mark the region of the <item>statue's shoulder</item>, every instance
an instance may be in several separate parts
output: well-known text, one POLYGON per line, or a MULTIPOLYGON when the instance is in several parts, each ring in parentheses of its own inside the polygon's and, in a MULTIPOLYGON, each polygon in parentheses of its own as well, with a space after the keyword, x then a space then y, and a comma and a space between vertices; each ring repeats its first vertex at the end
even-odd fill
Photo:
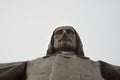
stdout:
POLYGON ((54 57, 55 56, 48 56, 50 57, 44 56, 43 57, 39 57, 35 59, 28 61, 28 64, 40 63, 50 59, 54 57))
POLYGON ((43 57, 39 57, 35 59, 31 60, 27 62, 27 69, 29 69, 40 66, 44 64, 46 64, 50 62, 52 62, 52 61, 55 57, 56 56, 52 56, 45 58, 44 59, 44 55, 43 57))

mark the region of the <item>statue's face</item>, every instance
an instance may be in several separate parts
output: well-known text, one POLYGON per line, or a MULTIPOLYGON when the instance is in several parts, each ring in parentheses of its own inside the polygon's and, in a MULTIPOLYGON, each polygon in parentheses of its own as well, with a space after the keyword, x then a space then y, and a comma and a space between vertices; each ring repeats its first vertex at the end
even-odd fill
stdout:
POLYGON ((75 31, 70 27, 60 27, 56 29, 54 35, 54 48, 58 50, 64 50, 62 51, 66 50, 64 51, 68 50, 66 51, 76 49, 76 38, 75 31))

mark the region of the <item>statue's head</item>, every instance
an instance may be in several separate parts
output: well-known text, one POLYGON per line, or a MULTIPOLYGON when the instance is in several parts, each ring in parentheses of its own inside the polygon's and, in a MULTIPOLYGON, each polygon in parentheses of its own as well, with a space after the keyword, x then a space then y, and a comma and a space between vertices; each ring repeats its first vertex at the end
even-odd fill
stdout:
POLYGON ((55 29, 51 38, 51 40, 47 51, 47 55, 55 54, 55 52, 60 51, 73 51, 76 55, 83 56, 84 56, 83 47, 82 49, 83 46, 79 36, 78 35, 76 31, 73 27, 69 26, 63 26, 59 27, 55 29))

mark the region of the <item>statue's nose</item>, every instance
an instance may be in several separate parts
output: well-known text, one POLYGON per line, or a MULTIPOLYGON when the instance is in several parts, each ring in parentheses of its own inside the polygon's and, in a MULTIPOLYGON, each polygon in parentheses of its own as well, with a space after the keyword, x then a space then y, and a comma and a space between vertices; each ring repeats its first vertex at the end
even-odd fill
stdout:
POLYGON ((67 33, 65 29, 63 32, 63 37, 67 37, 67 33))

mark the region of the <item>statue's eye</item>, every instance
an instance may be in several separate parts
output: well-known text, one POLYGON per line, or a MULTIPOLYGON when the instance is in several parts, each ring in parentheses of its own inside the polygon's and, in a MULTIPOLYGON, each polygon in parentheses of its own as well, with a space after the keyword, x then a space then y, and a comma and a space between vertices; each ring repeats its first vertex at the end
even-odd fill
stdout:
POLYGON ((63 33, 63 30, 57 30, 55 33, 55 35, 59 35, 63 33))
POLYGON ((66 30, 68 34, 74 34, 74 31, 70 29, 68 29, 66 30))

